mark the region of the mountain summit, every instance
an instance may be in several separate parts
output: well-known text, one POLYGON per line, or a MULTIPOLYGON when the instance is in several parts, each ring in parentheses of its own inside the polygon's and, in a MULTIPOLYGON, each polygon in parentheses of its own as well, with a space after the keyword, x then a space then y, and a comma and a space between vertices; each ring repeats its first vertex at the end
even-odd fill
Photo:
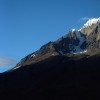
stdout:
POLYGON ((84 28, 92 26, 94 24, 100 23, 100 18, 92 18, 90 19, 86 22, 82 28, 84 27, 84 28))
POLYGON ((50 42, 44 45, 37 51, 30 54, 21 60, 14 69, 19 68, 21 66, 32 64, 48 58, 52 56, 62 55, 62 56, 66 54, 87 54, 92 55, 92 51, 96 52, 99 51, 100 45, 100 18, 93 18, 91 19, 90 19, 85 23, 83 27, 82 27, 78 30, 74 29, 70 30, 65 36, 63 36, 57 40, 53 42, 50 42))

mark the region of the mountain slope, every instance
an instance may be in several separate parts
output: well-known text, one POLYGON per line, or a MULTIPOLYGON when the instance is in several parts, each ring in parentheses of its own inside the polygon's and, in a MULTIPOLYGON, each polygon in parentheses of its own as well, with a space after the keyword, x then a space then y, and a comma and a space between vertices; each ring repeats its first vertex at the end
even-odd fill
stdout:
POLYGON ((73 29, 70 31, 64 36, 53 42, 50 42, 41 47, 38 51, 34 52, 31 54, 30 54, 24 58, 19 62, 15 68, 15 69, 20 67, 21 66, 28 65, 39 62, 40 61, 41 61, 50 57, 53 56, 61 55, 62 56, 66 54, 82 54, 86 53, 90 55, 91 55, 92 51, 96 52, 97 50, 97 53, 100 47, 100 18, 93 18, 86 22, 82 28, 78 30, 73 29))
POLYGON ((44 60, 37 63, 25 66, 23 66, 15 70, 0 75, 0 97, 6 100, 6 98, 12 100, 15 98, 20 100, 24 99, 25 100, 56 100, 77 100, 75 99, 82 100, 86 99, 90 100, 91 99, 98 100, 100 92, 100 83, 99 79, 100 75, 100 55, 96 56, 87 57, 82 55, 83 56, 77 55, 78 56, 74 55, 76 56, 72 58, 64 56, 54 56, 44 60))

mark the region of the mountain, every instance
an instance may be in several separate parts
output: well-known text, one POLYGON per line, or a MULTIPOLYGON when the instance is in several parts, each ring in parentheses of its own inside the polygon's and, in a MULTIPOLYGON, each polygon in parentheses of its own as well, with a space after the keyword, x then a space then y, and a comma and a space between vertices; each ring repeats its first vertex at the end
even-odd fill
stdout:
POLYGON ((8 100, 6 99, 13 100, 15 99, 20 100, 85 100, 83 99, 92 100, 99 100, 100 98, 100 46, 100 37, 99 39, 100 33, 100 18, 95 18, 88 20, 86 24, 84 24, 84 26, 78 30, 74 29, 70 30, 66 35, 53 42, 50 42, 44 45, 38 50, 37 51, 30 54, 24 58, 12 69, 4 73, 0 74, 0 96, 1 100, 8 100))
POLYGON ((50 42, 44 45, 37 51, 30 54, 24 58, 19 62, 15 68, 15 69, 21 67, 19 66, 29 65, 43 60, 48 58, 52 56, 62 55, 69 54, 85 54, 83 53, 91 55, 93 54, 89 53, 93 51, 95 52, 99 52, 100 44, 100 18, 94 18, 89 20, 84 25, 81 29, 78 30, 74 29, 73 29, 70 31, 64 36, 63 36, 57 40, 53 42, 50 42))

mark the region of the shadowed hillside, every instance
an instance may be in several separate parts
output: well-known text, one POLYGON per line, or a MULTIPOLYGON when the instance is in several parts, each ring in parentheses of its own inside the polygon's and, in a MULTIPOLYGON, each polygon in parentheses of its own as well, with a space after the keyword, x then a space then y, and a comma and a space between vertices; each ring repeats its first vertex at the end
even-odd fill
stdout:
POLYGON ((94 57, 94 56, 88 58, 85 56, 77 57, 75 57, 79 59, 77 60, 72 57, 60 56, 54 56, 56 57, 52 57, 45 60, 32 65, 24 66, 20 68, 10 72, 6 72, 6 73, 0 75, 0 97, 5 99, 6 98, 13 99, 15 98, 21 100, 21 99, 36 100, 75 100, 77 99, 82 100, 86 99, 91 100, 89 99, 95 100, 99 97, 100 91, 100 56, 98 56, 94 57))

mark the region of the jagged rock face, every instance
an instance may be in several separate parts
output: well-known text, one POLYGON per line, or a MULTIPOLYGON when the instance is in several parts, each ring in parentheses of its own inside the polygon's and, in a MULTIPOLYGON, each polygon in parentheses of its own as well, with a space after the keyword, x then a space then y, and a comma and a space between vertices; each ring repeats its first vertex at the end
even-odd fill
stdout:
POLYGON ((45 45, 44 45, 37 51, 30 54, 21 60, 17 65, 18 66, 22 66, 32 64, 38 62, 47 58, 51 56, 62 55, 63 55, 67 53, 72 53, 76 52, 76 53, 84 51, 85 47, 85 45, 83 45, 85 42, 85 35, 80 32, 76 30, 72 31, 71 31, 68 33, 69 34, 65 36, 60 38, 57 40, 53 42, 50 42, 45 45))
POLYGON ((76 53, 84 51, 85 47, 85 46, 82 45, 85 43, 85 36, 82 32, 75 30, 71 30, 68 34, 60 39, 59 38, 56 42, 55 40, 55 45, 56 43, 57 47, 60 47, 57 49, 61 48, 59 49, 64 53, 75 53, 76 51, 76 53))
POLYGON ((75 54, 86 53, 86 51, 88 55, 88 51, 93 51, 99 49, 100 45, 100 18, 96 18, 98 19, 91 19, 85 24, 84 25, 80 30, 77 30, 73 29, 70 31, 64 36, 63 36, 57 40, 53 42, 50 42, 44 45, 37 51, 30 54, 21 60, 17 65, 17 67, 28 65, 41 61, 52 56, 63 55, 67 54, 65 53, 75 54))
POLYGON ((90 25, 92 26, 84 27, 82 28, 81 31, 83 33, 86 35, 86 40, 87 46, 86 44, 86 49, 92 50, 96 49, 100 47, 100 21, 97 22, 97 23, 90 25))

